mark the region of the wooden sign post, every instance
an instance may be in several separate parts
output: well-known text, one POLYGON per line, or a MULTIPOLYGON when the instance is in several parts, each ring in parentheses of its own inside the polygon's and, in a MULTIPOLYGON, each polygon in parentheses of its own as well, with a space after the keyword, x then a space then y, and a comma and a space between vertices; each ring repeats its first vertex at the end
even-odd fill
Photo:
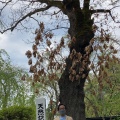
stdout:
POLYGON ((46 115, 45 111, 46 107, 46 102, 45 98, 37 98, 36 101, 36 120, 46 120, 46 115))

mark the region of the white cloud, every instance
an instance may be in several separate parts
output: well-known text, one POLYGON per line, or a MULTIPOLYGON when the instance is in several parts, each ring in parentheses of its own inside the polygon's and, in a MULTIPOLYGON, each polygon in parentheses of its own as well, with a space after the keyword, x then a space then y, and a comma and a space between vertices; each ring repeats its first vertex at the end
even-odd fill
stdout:
POLYGON ((21 36, 20 38, 20 34, 13 34, 9 32, 8 33, 2 34, 0 34, 0 49, 5 49, 10 56, 12 63, 19 66, 27 68, 29 67, 27 64, 27 57, 25 56, 25 52, 30 49, 31 49, 31 47, 28 43, 27 45, 23 40, 22 42, 22 37, 26 37, 25 36, 21 36))

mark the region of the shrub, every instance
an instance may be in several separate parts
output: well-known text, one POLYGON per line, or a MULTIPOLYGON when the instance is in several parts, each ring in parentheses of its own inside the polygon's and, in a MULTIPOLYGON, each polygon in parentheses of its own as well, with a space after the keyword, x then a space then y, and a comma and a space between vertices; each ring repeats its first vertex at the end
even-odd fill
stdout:
POLYGON ((2 109, 1 111, 0 109, 0 120, 35 120, 35 111, 32 107, 20 106, 13 106, 11 107, 2 109))

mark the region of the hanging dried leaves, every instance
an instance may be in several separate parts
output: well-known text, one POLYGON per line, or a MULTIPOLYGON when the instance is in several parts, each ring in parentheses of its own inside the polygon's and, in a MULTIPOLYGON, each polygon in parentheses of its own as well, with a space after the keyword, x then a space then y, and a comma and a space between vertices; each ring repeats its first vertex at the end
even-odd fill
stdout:
POLYGON ((28 57, 26 58, 31 58, 32 56, 32 54, 30 50, 29 50, 24 54, 28 57))
MULTIPOLYGON (((105 33, 104 29, 101 29, 100 32, 101 33, 100 37, 95 38, 91 39, 89 45, 84 48, 84 54, 79 52, 74 48, 72 50, 69 56, 70 62, 71 60, 71 65, 69 71, 69 79, 73 82, 77 80, 80 81, 78 80, 86 79, 88 75, 89 71, 92 71, 95 75, 98 81, 101 90, 102 87, 103 89, 103 79, 112 86, 108 80, 109 75, 108 74, 106 69, 109 69, 109 62, 120 62, 118 58, 114 55, 118 52, 110 41, 110 35, 105 33), (94 49, 95 55, 95 56, 91 62, 90 60, 90 56, 93 51, 94 49)), ((42 78, 45 78, 49 80, 49 81, 58 80, 59 78, 58 73, 60 73, 61 74, 64 70, 66 66, 65 59, 63 59, 63 57, 61 53, 62 48, 64 48, 66 44, 64 38, 62 37, 60 41, 60 43, 54 42, 56 45, 56 47, 52 47, 51 48, 52 44, 53 33, 49 32, 45 32, 45 28, 43 22, 40 23, 40 28, 35 30, 36 38, 35 36, 35 41, 32 47, 32 51, 28 50, 25 55, 29 58, 28 63, 30 66, 30 72, 33 73, 34 85, 36 82, 40 82, 44 84, 45 84, 45 79, 42 78), (32 54, 36 61, 34 62, 33 63, 32 54), (45 50, 41 51, 41 47, 42 49, 44 44, 44 49, 45 50)), ((72 48, 70 47, 77 42, 75 37, 73 36, 68 45, 68 47, 72 48)), ((93 25, 93 30, 94 32, 98 30, 99 28, 95 25, 93 25)), ((67 37, 70 39, 70 36, 67 37)))
MULTIPOLYGON (((41 28, 37 29, 36 28, 35 35, 36 35, 34 41, 33 46, 32 44, 32 48, 31 52, 29 49, 26 53, 26 55, 28 59, 28 65, 30 65, 30 69, 29 71, 33 74, 32 77, 32 84, 35 88, 36 83, 40 82, 45 85, 47 84, 47 81, 58 81, 60 77, 59 73, 60 74, 64 71, 65 67, 66 66, 64 57, 61 55, 61 51, 65 46, 65 41, 63 37, 61 38, 60 43, 56 43, 58 42, 54 43, 57 44, 56 47, 53 48, 51 47, 52 43, 53 33, 45 31, 44 23, 42 22, 41 22, 39 27, 41 28)), ((39 91, 36 87, 35 92, 37 95, 39 92, 39 91)), ((22 77, 23 81, 25 79, 24 76, 22 77)), ((73 73, 75 76, 75 71, 73 73)))

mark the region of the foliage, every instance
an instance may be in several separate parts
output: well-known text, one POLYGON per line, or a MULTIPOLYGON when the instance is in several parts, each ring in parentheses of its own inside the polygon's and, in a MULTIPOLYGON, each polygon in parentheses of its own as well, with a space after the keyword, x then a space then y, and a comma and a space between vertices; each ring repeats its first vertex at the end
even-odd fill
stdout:
POLYGON ((31 107, 27 107, 23 106, 25 107, 21 106, 13 106, 11 107, 5 108, 1 110, 0 111, 0 120, 35 120, 35 112, 33 108, 31 107))
POLYGON ((120 75, 119 77, 120 69, 120 64, 119 66, 120 61, 118 57, 117 56, 118 51, 114 46, 112 41, 111 43, 111 39, 116 39, 109 37, 111 36, 107 36, 107 38, 101 37, 103 38, 97 38, 96 41, 95 45, 93 46, 95 51, 94 52, 91 61, 91 66, 90 64, 91 71, 86 83, 85 90, 86 95, 85 99, 86 103, 86 112, 88 117, 108 116, 119 115, 120 111, 119 109, 120 105, 118 101, 120 100, 120 93, 119 95, 120 89, 119 90, 120 80, 120 75))
POLYGON ((26 72, 21 68, 15 66, 11 64, 10 58, 6 51, 2 49, 0 51, 0 104, 1 104, 0 108, 5 108, 9 106, 16 105, 31 105, 35 106, 34 101, 35 96, 32 93, 32 91, 30 91, 30 82, 27 81, 30 79, 26 72), (23 75, 26 76, 26 81, 22 81, 21 79, 23 75))
POLYGON ((46 110, 46 119, 49 120, 53 120, 56 114, 56 101, 54 102, 55 101, 50 101, 49 105, 48 103, 48 108, 46 110))

